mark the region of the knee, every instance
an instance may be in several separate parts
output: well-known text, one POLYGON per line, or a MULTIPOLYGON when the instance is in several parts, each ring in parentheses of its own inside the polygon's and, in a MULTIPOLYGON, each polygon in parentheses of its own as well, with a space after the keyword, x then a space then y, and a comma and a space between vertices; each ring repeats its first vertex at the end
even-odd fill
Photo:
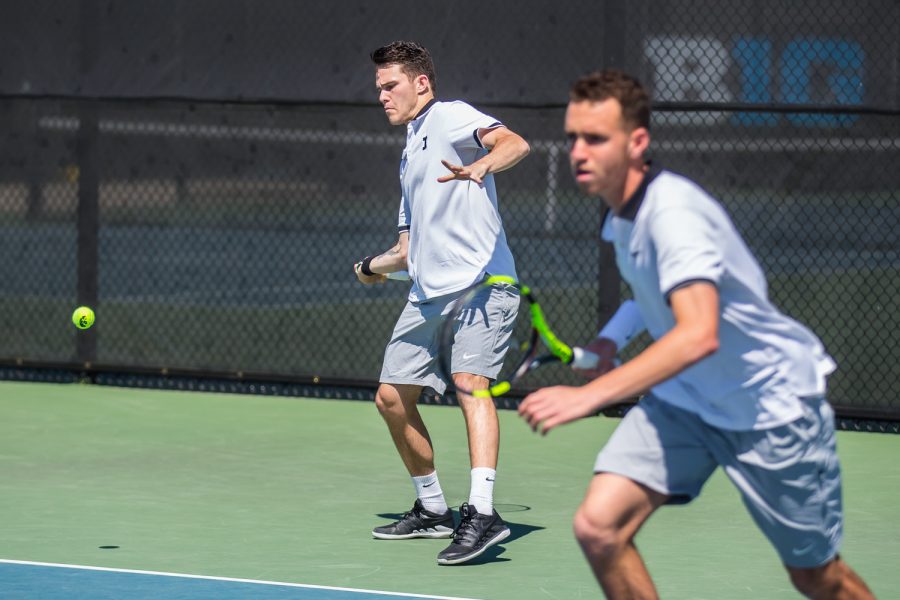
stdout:
MULTIPOLYGON (((453 382, 457 390, 483 390, 489 387, 490 381, 485 377, 473 374, 460 372, 452 375, 453 382)), ((469 402, 475 402, 489 404, 493 407, 493 402, 491 398, 487 397, 477 397, 466 395, 462 396, 461 400, 469 402)))
POLYGON ((622 551, 628 545, 628 540, 614 522, 604 518, 595 511, 591 513, 583 504, 577 511, 573 520, 573 528, 576 539, 586 554, 595 558, 612 557, 622 551))
POLYGON ((375 405, 382 416, 386 417, 399 414, 403 412, 403 405, 399 395, 391 388, 382 385, 378 389, 375 396, 375 405))
POLYGON ((840 582, 829 576, 830 574, 829 564, 821 567, 809 568, 794 568, 788 567, 788 571, 792 585, 803 595, 810 598, 819 598, 834 597, 835 593, 840 586, 840 582))

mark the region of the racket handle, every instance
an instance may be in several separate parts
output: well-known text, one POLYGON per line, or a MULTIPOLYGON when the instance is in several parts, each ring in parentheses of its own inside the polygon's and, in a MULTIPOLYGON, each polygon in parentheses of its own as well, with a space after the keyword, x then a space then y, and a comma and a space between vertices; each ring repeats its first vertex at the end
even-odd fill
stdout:
POLYGON ((402 281, 408 281, 411 279, 408 271, 402 270, 403 271, 398 271, 386 274, 387 278, 391 280, 402 281))
POLYGON ((591 369, 597 366, 600 357, 596 354, 579 347, 572 347, 573 358, 570 364, 571 368, 584 369, 591 369))

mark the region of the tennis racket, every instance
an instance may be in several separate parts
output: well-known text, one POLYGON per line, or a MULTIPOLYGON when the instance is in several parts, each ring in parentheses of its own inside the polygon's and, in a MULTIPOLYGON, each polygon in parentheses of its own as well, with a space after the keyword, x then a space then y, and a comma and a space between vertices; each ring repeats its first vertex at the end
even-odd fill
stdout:
POLYGON ((452 349, 458 322, 479 292, 496 284, 506 284, 517 288, 523 301, 527 302, 530 315, 530 330, 525 341, 518 346, 518 362, 509 379, 496 382, 487 389, 471 390, 456 388, 460 392, 479 397, 496 397, 506 393, 511 389, 513 384, 521 379, 527 374, 548 364, 561 363, 575 368, 588 369, 595 367, 600 359, 597 355, 578 347, 572 347, 563 342, 550 330, 541 307, 531 289, 510 277, 497 275, 489 277, 467 289, 453 304, 441 324, 439 332, 439 347, 438 366, 445 380, 452 383, 451 368, 452 349), (547 351, 540 354, 541 342, 547 351))

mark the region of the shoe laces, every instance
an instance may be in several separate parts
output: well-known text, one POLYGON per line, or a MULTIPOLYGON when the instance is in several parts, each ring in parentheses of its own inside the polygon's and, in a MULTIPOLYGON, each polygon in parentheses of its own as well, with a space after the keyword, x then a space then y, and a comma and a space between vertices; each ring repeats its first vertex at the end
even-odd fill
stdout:
POLYGON ((451 538, 460 542, 473 545, 477 542, 481 535, 475 523, 475 516, 478 514, 476 510, 466 503, 460 506, 460 514, 461 518, 460 522, 451 535, 451 538))
POLYGON ((411 518, 421 518, 421 513, 422 507, 416 503, 409 511, 405 512, 402 516, 401 521, 407 520, 411 518))

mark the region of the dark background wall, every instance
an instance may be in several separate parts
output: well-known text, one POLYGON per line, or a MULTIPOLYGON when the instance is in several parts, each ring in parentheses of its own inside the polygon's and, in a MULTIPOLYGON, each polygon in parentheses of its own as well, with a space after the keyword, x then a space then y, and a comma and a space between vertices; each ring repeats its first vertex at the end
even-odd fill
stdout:
MULTIPOLYGON (((62 1, 5 1, 0 8, 0 254, 0 310, 11 315, 0 338, 0 366, 55 365, 90 370, 264 377, 273 381, 376 383, 384 344, 405 296, 403 285, 362 288, 349 268, 361 256, 386 249, 396 240, 397 166, 404 132, 387 124, 377 105, 369 51, 393 39, 416 39, 434 52, 440 98, 464 98, 526 136, 534 151, 519 167, 497 177, 503 216, 522 278, 537 290, 562 338, 578 344, 591 337, 623 295, 608 250, 596 241, 602 206, 574 190, 561 131, 568 86, 579 75, 599 67, 618 66, 639 75, 654 95, 653 158, 696 179, 722 200, 769 274, 773 298, 786 311, 814 328, 841 366, 831 382, 831 399, 846 412, 897 416, 900 351, 900 72, 900 4, 889 0, 845 2, 586 1, 411 2, 404 0, 309 2, 278 0, 62 1), (97 307, 97 325, 77 334, 67 317, 80 302, 97 307)), ((558 370, 530 384, 574 380, 558 370)))
POLYGON ((567 86, 576 76, 600 66, 621 66, 656 84, 657 101, 771 101, 828 105, 853 104, 898 108, 898 17, 900 5, 890 0, 798 2, 689 0, 620 2, 511 0, 440 2, 419 0, 311 2, 287 0, 159 0, 151 3, 114 0, 4 2, 0 24, 0 92, 7 94, 283 100, 369 103, 374 97, 368 52, 393 39, 416 39, 434 51, 442 95, 480 103, 529 106, 564 103, 567 86), (792 92, 792 84, 803 77, 812 79, 806 91, 792 92))

